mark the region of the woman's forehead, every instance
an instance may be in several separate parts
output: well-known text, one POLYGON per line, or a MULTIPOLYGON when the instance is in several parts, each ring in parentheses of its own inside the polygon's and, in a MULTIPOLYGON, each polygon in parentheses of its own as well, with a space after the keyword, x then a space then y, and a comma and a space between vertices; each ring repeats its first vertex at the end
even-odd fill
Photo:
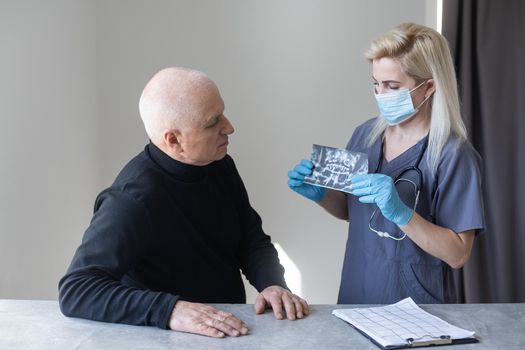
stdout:
POLYGON ((408 78, 407 74, 403 72, 401 65, 397 60, 390 58, 385 57, 377 60, 373 60, 372 65, 372 70, 373 78, 380 82, 386 80, 391 80, 404 81, 408 78))

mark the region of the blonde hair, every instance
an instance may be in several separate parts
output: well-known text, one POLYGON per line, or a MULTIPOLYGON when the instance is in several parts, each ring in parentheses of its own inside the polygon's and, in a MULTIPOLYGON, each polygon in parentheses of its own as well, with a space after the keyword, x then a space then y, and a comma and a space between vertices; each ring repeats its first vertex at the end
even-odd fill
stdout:
MULTIPOLYGON (((370 61, 386 57, 394 59, 399 62, 402 70, 417 82, 432 78, 435 85, 435 91, 428 101, 431 105, 430 126, 427 161, 432 173, 436 172, 442 151, 451 134, 455 135, 460 143, 467 139, 467 134, 465 126, 461 118, 456 77, 450 51, 446 39, 433 29, 413 23, 402 23, 382 36, 373 41, 370 47, 365 53, 365 57, 370 61)), ((367 139, 368 148, 384 133, 388 125, 383 118, 378 118, 367 139)))

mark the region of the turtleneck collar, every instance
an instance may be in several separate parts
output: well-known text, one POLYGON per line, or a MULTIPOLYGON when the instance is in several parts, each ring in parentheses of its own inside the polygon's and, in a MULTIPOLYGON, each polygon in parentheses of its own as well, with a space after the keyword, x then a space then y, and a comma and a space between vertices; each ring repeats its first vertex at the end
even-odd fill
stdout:
POLYGON ((181 162, 172 158, 151 142, 145 147, 145 152, 158 166, 171 175, 179 180, 187 182, 192 182, 200 180, 204 177, 207 172, 207 168, 211 165, 199 166, 188 164, 181 162))

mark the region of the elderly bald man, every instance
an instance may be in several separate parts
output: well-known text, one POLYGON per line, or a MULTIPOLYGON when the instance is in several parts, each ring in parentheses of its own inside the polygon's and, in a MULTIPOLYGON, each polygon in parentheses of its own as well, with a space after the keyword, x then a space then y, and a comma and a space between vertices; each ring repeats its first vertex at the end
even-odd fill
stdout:
POLYGON ((151 143, 124 167, 112 185, 97 196, 92 220, 66 274, 59 282, 59 298, 61 310, 65 315, 101 321, 153 326, 215 337, 246 335, 248 331, 246 324, 235 316, 201 303, 246 303, 246 298, 240 270, 260 293, 254 306, 257 314, 271 307, 277 319, 287 318, 291 320, 305 317, 309 312, 307 303, 287 289, 277 255, 269 236, 263 232, 260 217, 250 205, 246 190, 231 157, 227 155, 228 138, 235 130, 224 114, 224 103, 217 87, 204 73, 184 68, 167 68, 157 73, 146 85, 139 102, 140 114, 151 143))

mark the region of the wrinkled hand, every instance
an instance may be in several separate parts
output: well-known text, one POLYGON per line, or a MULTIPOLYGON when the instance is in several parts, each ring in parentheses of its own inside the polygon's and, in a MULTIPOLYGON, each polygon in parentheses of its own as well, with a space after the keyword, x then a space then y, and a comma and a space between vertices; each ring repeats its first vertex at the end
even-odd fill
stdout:
POLYGON ((257 297, 254 306, 256 314, 264 313, 267 308, 271 307, 276 318, 280 320, 286 315, 289 320, 301 319, 305 317, 309 314, 309 308, 307 302, 303 299, 284 288, 277 286, 269 286, 262 291, 257 297))
POLYGON ((212 337, 236 336, 244 335, 248 334, 248 329, 245 323, 230 313, 224 312, 207 305, 197 303, 193 303, 179 300, 176 303, 169 320, 169 328, 173 330, 204 335, 212 337))
POLYGON ((322 200, 326 194, 326 189, 322 187, 304 183, 305 176, 311 175, 314 167, 313 163, 309 160, 301 160, 301 162, 288 172, 288 182, 289 188, 296 192, 313 201, 318 202, 322 200))
POLYGON ((367 174, 363 175, 356 175, 351 178, 351 185, 350 190, 352 194, 358 196, 361 203, 375 203, 379 208, 384 217, 389 220, 400 226, 404 226, 409 222, 413 215, 413 210, 406 206, 400 198, 394 184, 393 179, 389 176, 382 174, 367 174))

